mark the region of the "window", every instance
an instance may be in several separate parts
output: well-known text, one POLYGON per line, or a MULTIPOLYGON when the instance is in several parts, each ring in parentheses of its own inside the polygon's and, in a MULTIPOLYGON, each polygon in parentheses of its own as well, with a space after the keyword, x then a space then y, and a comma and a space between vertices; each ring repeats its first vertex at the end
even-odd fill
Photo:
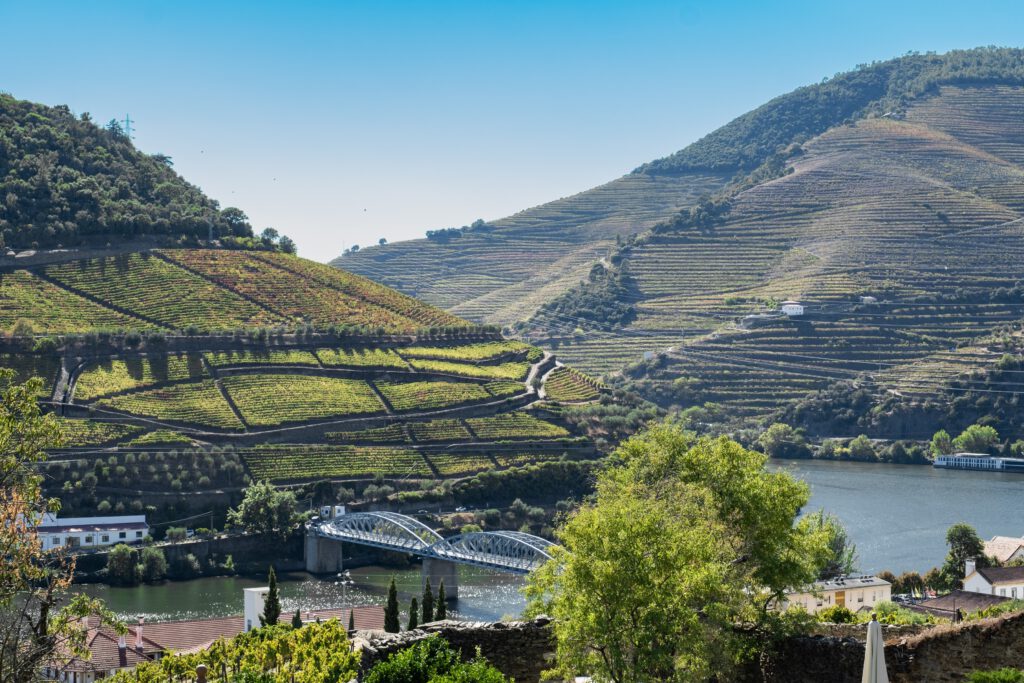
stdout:
POLYGON ((123 531, 119 532, 119 538, 122 539, 126 539, 127 535, 127 533, 123 531))
POLYGON ((93 542, 93 536, 86 536, 84 542, 86 544, 92 544, 93 542))
POLYGON ((143 534, 143 532, 141 531, 136 531, 135 533, 135 537, 138 538, 142 538, 143 534))
POLYGON ((1017 587, 1013 587, 1011 590, 1011 597, 1015 599, 1017 596, 1017 587))
POLYGON ((857 602, 859 603, 863 603, 864 601, 864 594, 863 592, 859 594, 858 593, 857 602))
POLYGON ((1006 596, 1006 590, 1005 588, 1001 588, 1000 591, 1000 596, 1006 596))
POLYGON ((109 535, 102 535, 101 538, 101 542, 104 543, 109 543, 109 535))

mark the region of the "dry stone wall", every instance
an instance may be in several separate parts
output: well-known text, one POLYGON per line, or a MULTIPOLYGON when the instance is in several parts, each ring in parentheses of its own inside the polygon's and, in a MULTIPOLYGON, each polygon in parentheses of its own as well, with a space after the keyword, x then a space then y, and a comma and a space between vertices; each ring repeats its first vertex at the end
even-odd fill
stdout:
POLYGON ((360 631, 353 637, 353 646, 362 653, 361 670, 366 673, 375 663, 425 638, 438 634, 462 653, 464 659, 475 657, 478 647, 482 656, 507 676, 511 677, 518 683, 539 683, 542 670, 550 667, 555 647, 549 618, 539 617, 531 621, 518 622, 474 623, 446 621, 428 623, 418 629, 397 634, 390 634, 380 631, 360 631))

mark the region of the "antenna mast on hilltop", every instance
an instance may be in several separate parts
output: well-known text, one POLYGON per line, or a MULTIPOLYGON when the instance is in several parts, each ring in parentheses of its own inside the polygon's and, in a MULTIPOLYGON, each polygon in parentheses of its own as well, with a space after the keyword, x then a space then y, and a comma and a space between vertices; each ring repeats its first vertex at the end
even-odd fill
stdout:
POLYGON ((132 139, 132 120, 130 119, 130 115, 126 114, 124 122, 123 129, 125 135, 128 139, 132 139))

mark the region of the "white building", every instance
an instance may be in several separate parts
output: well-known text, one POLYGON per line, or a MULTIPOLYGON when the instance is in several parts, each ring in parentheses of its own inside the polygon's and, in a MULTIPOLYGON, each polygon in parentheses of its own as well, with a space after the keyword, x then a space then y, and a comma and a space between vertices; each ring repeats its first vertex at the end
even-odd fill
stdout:
POLYGON ((779 607, 781 611, 791 607, 802 606, 807 612, 812 614, 833 606, 843 606, 854 612, 871 609, 878 603, 891 600, 891 583, 874 576, 844 576, 832 580, 815 582, 810 590, 788 592, 779 607))
POLYGON ((144 515, 87 517, 58 519, 54 514, 46 513, 36 528, 36 532, 42 543, 43 549, 50 549, 65 546, 73 548, 100 547, 123 543, 134 543, 142 541, 149 534, 149 526, 144 515))
POLYGON ((804 306, 798 302, 789 300, 781 303, 781 312, 786 315, 791 317, 804 315, 804 306))
POLYGON ((965 591, 993 595, 1015 599, 1019 598, 1024 599, 1024 567, 998 567, 976 568, 974 560, 967 560, 965 568, 966 572, 963 584, 965 591))
POLYGON ((993 558, 1002 564, 1005 564, 1024 559, 1024 538, 1020 537, 995 536, 984 544, 984 554, 988 557, 993 558))

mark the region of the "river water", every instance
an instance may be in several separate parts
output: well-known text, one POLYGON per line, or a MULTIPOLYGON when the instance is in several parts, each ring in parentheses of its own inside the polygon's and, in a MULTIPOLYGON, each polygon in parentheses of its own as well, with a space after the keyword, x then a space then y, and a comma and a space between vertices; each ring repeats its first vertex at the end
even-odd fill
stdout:
MULTIPOLYGON (((882 570, 923 572, 942 562, 946 552, 944 537, 947 527, 961 521, 974 525, 981 537, 1024 534, 1024 475, 938 470, 924 466, 906 466, 805 460, 773 462, 772 467, 786 470, 809 483, 812 495, 807 511, 823 508, 839 516, 858 549, 861 571, 875 573, 882 570)), ((219 577, 128 588, 86 584, 78 589, 105 600, 110 608, 127 619, 142 615, 152 622, 240 614, 242 588, 266 584, 258 578, 219 577)), ((377 566, 351 570, 356 586, 345 588, 331 580, 322 580, 303 574, 280 576, 284 611, 384 603, 389 579, 395 575, 401 608, 406 609, 411 597, 420 595, 419 567, 396 570, 377 566)), ((522 612, 525 602, 520 592, 524 578, 460 565, 460 598, 452 616, 475 620, 493 620, 522 612)))

